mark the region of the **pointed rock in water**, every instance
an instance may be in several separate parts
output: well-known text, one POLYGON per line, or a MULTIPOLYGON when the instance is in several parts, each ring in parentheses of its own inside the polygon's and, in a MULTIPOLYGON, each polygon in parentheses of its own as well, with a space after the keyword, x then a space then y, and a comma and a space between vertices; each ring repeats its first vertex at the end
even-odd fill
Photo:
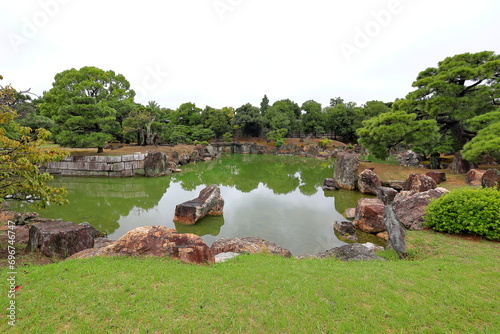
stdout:
POLYGON ((383 213, 384 203, 380 200, 376 198, 363 198, 358 201, 356 209, 356 214, 353 222, 356 227, 357 228, 367 233, 377 233, 385 231, 385 226, 383 222, 383 213))
POLYGON ((360 159, 359 160, 359 155, 342 152, 337 155, 334 171, 334 180, 338 183, 339 187, 343 189, 352 190, 356 189, 356 184, 357 178, 360 159))
POLYGON ((220 188, 216 185, 212 185, 202 190, 197 198, 177 205, 175 209, 175 216, 173 220, 174 222, 188 225, 193 225, 199 220, 207 215, 222 215, 224 205, 224 201, 220 193, 220 188))

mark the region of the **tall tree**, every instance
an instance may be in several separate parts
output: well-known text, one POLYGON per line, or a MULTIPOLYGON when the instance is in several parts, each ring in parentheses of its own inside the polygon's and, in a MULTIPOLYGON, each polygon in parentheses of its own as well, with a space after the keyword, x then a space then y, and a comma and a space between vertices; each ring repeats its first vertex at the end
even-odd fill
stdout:
POLYGON ((356 131, 360 123, 360 116, 355 102, 344 103, 342 99, 338 98, 336 99, 341 101, 336 103, 331 103, 332 106, 325 108, 325 119, 326 129, 331 132, 334 133, 335 137, 339 136, 346 141, 351 141, 356 139, 356 131))
POLYGON ((265 117, 268 127, 272 130, 287 129, 287 134, 290 135, 300 130, 300 125, 299 121, 301 114, 301 108, 294 102, 288 99, 285 99, 274 102, 272 106, 268 110, 265 117))
POLYGON ((240 131, 243 136, 258 137, 261 135, 262 129, 262 120, 259 108, 253 106, 249 103, 248 103, 236 109, 232 124, 240 131))
POLYGON ((53 177, 46 173, 40 173, 38 165, 63 158, 64 154, 57 150, 40 148, 50 134, 46 129, 32 129, 21 126, 14 121, 17 113, 10 107, 15 104, 16 91, 11 86, 5 87, 0 87, 0 203, 4 202, 6 198, 19 199, 37 199, 36 204, 43 207, 49 203, 63 204, 68 201, 64 198, 66 191, 62 188, 49 187, 48 183, 53 177))
POLYGON ((102 148, 106 142, 114 138, 113 134, 121 133, 121 125, 116 119, 118 113, 122 108, 126 111, 133 102, 135 92, 130 89, 130 85, 123 75, 110 71, 104 71, 95 67, 84 67, 78 70, 72 69, 56 74, 53 86, 43 97, 44 101, 40 106, 42 115, 53 119, 56 124, 53 130, 56 142, 72 147, 98 147, 98 152, 102 152, 102 148))
POLYGON ((313 100, 308 100, 302 104, 301 108, 304 112, 302 115, 302 124, 305 134, 313 134, 316 136, 318 132, 323 134, 325 130, 325 116, 322 110, 321 104, 313 100))
POLYGON ((265 116, 269 107, 269 100, 267 96, 268 95, 264 95, 264 96, 261 102, 260 107, 260 111, 262 116, 265 116))
MULTIPOLYGON (((394 111, 401 111, 410 115, 414 115, 412 122, 408 123, 407 130, 414 129, 420 133, 419 138, 435 138, 439 134, 439 138, 435 141, 433 150, 438 153, 443 147, 442 143, 446 143, 445 147, 455 150, 461 150, 472 139, 476 136, 481 129, 473 126, 469 123, 471 119, 491 112, 497 109, 500 104, 500 56, 488 51, 471 54, 467 53, 449 57, 438 63, 438 67, 432 67, 420 72, 412 86, 417 89, 408 94, 405 99, 396 101, 393 105, 394 111), (432 121, 435 126, 429 126, 432 121)), ((407 137, 403 135, 393 139, 393 141, 419 147, 421 143, 412 141, 414 137, 407 137)), ((370 131, 362 130, 360 136, 368 135, 370 131)), ((372 145, 377 145, 370 138, 366 137, 362 141, 372 141, 372 145)), ((390 116, 385 122, 392 122, 390 116)), ((385 148, 380 148, 377 152, 382 152, 385 148)))

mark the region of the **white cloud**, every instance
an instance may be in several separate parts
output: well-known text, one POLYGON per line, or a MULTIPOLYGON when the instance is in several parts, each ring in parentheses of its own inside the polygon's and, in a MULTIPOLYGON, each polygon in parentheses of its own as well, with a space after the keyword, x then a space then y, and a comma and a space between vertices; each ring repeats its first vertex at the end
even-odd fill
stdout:
POLYGON ((274 100, 289 98, 300 104, 310 98, 326 105, 332 97, 341 96, 346 100, 360 103, 375 99, 388 101, 406 95, 411 89, 411 84, 419 72, 445 58, 458 53, 488 50, 499 52, 500 42, 495 36, 500 24, 495 15, 500 9, 499 3, 492 0, 465 1, 389 0, 332 1, 328 0, 270 0, 113 1, 37 0, 0 3, 0 26, 4 32, 1 41, 0 70, 5 79, 2 84, 12 83, 18 89, 32 88, 37 93, 50 89, 55 74, 67 69, 94 66, 124 74, 134 89, 143 92, 138 100, 143 103, 153 99, 165 107, 175 108, 189 100, 200 106, 222 107, 228 105, 236 107, 248 102, 258 105, 264 93, 274 100), (145 85, 152 69, 158 69, 162 73, 169 72, 155 85, 145 85), (342 43, 354 45, 358 50, 348 62, 341 48, 342 43), (356 34, 360 31, 369 35, 367 45, 355 45, 356 34), (229 6, 222 12, 213 5, 222 3, 229 6), (13 46, 12 36, 19 36, 18 44, 13 46))

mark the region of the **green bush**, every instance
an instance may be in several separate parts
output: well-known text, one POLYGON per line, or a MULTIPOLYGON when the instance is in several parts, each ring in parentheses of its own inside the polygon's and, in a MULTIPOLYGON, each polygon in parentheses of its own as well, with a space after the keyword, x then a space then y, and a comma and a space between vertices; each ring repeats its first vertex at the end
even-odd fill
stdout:
POLYGON ((324 149, 325 148, 329 145, 332 141, 326 138, 321 138, 323 139, 319 140, 319 146, 324 149))
POLYGON ((233 134, 229 132, 226 132, 223 136, 225 142, 231 142, 235 141, 233 139, 233 134))
POLYGON ((276 139, 275 146, 275 147, 280 148, 284 146, 285 144, 285 140, 281 138, 277 140, 276 139))
POLYGON ((478 189, 476 188, 462 188, 454 190, 438 199, 432 201, 426 210, 425 221, 425 226, 440 232, 473 234, 485 237, 492 240, 500 240, 500 191, 493 188, 478 189))

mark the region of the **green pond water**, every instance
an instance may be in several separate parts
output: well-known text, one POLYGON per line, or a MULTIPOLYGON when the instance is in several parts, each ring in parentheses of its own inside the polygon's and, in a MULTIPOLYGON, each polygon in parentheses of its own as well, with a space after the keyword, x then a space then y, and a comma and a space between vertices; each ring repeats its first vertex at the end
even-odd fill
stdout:
MULTIPOLYGON (((87 222, 107 234, 109 238, 114 239, 139 226, 162 225, 175 228, 182 233, 193 233, 201 236, 208 245, 220 238, 259 236, 290 250, 294 255, 311 254, 345 244, 335 236, 332 226, 334 221, 346 219, 341 215, 347 208, 354 207, 359 199, 366 196, 354 191, 323 191, 321 187, 324 179, 333 175, 333 162, 302 157, 259 155, 224 155, 221 159, 184 166, 182 172, 159 178, 88 178, 58 177, 51 183, 55 186, 63 186, 68 188, 70 205, 54 206, 38 211, 42 217, 61 219, 78 223, 87 222), (174 211, 177 204, 195 198, 203 188, 212 184, 219 184, 225 203, 223 216, 205 218, 192 227, 173 223, 174 211)), ((11 203, 11 209, 21 211, 35 211, 26 203, 11 203)))

